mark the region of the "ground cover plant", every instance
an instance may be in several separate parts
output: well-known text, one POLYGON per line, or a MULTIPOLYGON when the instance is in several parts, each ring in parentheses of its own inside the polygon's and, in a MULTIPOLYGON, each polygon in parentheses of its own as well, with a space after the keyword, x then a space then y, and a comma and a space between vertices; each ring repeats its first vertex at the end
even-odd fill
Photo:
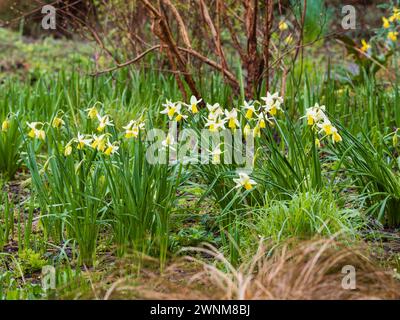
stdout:
POLYGON ((0 19, 11 19, 0 28, 0 88, 0 299, 169 299, 318 299, 399 298, 400 155, 399 150, 400 104, 398 62, 399 3, 391 2, 381 6, 369 6, 382 20, 367 19, 368 25, 347 31, 333 19, 343 4, 323 1, 158 1, 105 1, 58 4, 56 30, 42 30, 42 18, 27 15, 23 20, 10 8, 0 9, 0 19), (343 284, 344 268, 352 267, 357 276, 357 288, 343 284))

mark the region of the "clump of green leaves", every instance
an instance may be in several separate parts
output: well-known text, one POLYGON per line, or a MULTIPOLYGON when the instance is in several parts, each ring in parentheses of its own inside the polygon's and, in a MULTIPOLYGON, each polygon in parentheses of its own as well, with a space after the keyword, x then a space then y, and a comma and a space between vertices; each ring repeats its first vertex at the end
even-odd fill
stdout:
POLYGON ((43 266, 47 265, 47 260, 43 259, 40 253, 36 252, 31 249, 26 249, 19 253, 19 262, 21 267, 24 272, 33 272, 41 270, 43 266))
POLYGON ((1 126, 0 131, 0 173, 5 179, 10 180, 12 179, 19 168, 21 164, 20 156, 19 156, 22 137, 19 128, 18 120, 16 115, 9 114, 3 119, 0 118, 0 122, 1 126))
POLYGON ((315 236, 332 236, 338 233, 343 233, 348 236, 353 237, 364 225, 362 217, 358 211, 349 209, 341 209, 337 206, 333 196, 330 192, 326 192, 312 193, 308 192, 293 195, 289 200, 283 201, 271 200, 264 208, 257 210, 256 220, 255 224, 258 235, 264 238, 280 241, 293 237, 301 239, 309 239, 315 236))

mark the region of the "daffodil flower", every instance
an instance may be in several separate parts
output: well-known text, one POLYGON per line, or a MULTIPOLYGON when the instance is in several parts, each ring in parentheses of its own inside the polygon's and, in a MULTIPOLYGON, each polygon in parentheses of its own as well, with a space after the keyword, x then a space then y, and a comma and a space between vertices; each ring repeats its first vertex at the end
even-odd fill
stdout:
POLYGON ((30 122, 32 123, 27 123, 27 126, 31 129, 28 134, 29 137, 34 138, 35 136, 36 126, 40 124, 41 123, 35 122, 30 122))
POLYGON ((249 124, 246 124, 244 128, 244 137, 247 138, 251 133, 252 135, 252 129, 251 129, 249 124))
POLYGON ((271 94, 268 92, 267 91, 267 95, 268 96, 260 98, 265 102, 265 105, 263 106, 264 110, 272 116, 275 116, 280 109, 281 111, 281 107, 280 107, 283 102, 283 98, 278 95, 280 94, 277 93, 271 94))
POLYGON ((10 127, 10 123, 8 119, 7 119, 3 121, 2 126, 2 132, 7 132, 10 127))
POLYGON ((125 130, 125 138, 133 138, 131 137, 137 138, 140 130, 144 129, 145 124, 143 123, 145 122, 140 122, 132 120, 124 127, 123 127, 125 130))
POLYGON ((265 111, 271 115, 272 116, 276 116, 277 112, 280 111, 281 111, 280 103, 277 99, 274 104, 270 106, 266 106, 265 111))
POLYGON ((306 111, 307 124, 311 126, 326 118, 326 117, 325 113, 324 115, 325 107, 324 105, 320 106, 319 105, 317 102, 314 106, 314 107, 307 108, 306 111))
POLYGON ((104 154, 108 156, 112 155, 119 152, 117 152, 119 148, 119 147, 115 141, 112 145, 109 141, 107 141, 107 145, 105 150, 104 153, 104 154))
POLYGON ((367 43, 365 39, 362 39, 361 42, 362 46, 361 46, 360 50, 365 53, 371 48, 370 44, 367 43))
POLYGON ((164 147, 173 149, 172 146, 174 145, 175 141, 175 140, 172 134, 170 133, 168 133, 165 140, 162 141, 162 144, 164 147))
POLYGON ((205 125, 207 127, 209 127, 209 131, 212 132, 217 132, 221 129, 225 129, 225 119, 222 119, 219 118, 215 119, 209 119, 205 125))
POLYGON ((174 115, 177 110, 177 106, 176 103, 172 102, 169 100, 167 100, 166 104, 164 104, 162 105, 166 108, 159 113, 163 114, 167 114, 169 119, 172 120, 172 119, 174 115))
POLYGON ((233 181, 237 184, 235 188, 239 188, 243 187, 247 190, 251 190, 253 187, 253 186, 257 184, 255 181, 250 178, 247 174, 243 172, 239 172, 239 179, 233 179, 233 181))
POLYGON ((342 138, 335 127, 332 130, 332 139, 333 143, 337 142, 341 142, 342 140, 342 138))
POLYGON ((59 128, 63 125, 65 124, 65 123, 62 118, 56 117, 55 117, 52 122, 52 127, 55 128, 59 128))
POLYGON ((392 31, 391 30, 388 34, 388 39, 389 39, 393 42, 395 42, 397 40, 398 32, 392 31))
POLYGON ((98 116, 98 112, 96 108, 97 107, 92 107, 88 109, 85 110, 88 112, 87 115, 91 120, 92 118, 92 120, 97 118, 98 116))
POLYGON ((92 148, 97 150, 101 152, 105 152, 104 151, 106 147, 107 141, 106 136, 107 135, 103 134, 99 136, 98 136, 94 134, 93 137, 93 141, 91 145, 92 148))
POLYGON ((228 123, 228 127, 231 129, 235 129, 240 126, 240 124, 238 120, 238 114, 236 108, 233 108, 231 111, 225 110, 225 114, 226 118, 225 119, 228 123))
POLYGON ((389 21, 392 22, 394 22, 396 20, 400 20, 400 10, 396 7, 394 7, 393 10, 393 14, 390 18, 389 16, 389 21))
POLYGON ((223 152, 221 151, 220 146, 219 144, 211 153, 212 159, 212 163, 215 164, 219 164, 220 162, 220 157, 223 152))
POLYGON ((323 132, 327 135, 332 135, 334 131, 335 128, 334 127, 331 123, 329 119, 325 118, 323 122, 316 125, 321 128, 321 132, 323 132))
POLYGON ((214 105, 207 104, 207 109, 209 110, 208 119, 210 120, 214 120, 218 118, 220 116, 224 114, 224 113, 219 103, 215 103, 214 105))
POLYGON ((33 122, 31 123, 27 123, 28 127, 31 129, 28 134, 28 136, 32 138, 36 138, 40 140, 45 140, 45 131, 42 129, 37 129, 36 127, 39 125, 43 127, 43 123, 37 122, 33 122))
POLYGON ((78 150, 82 150, 84 147, 85 146, 90 146, 92 142, 92 140, 91 138, 87 138, 85 139, 86 136, 78 132, 77 138, 75 140, 77 144, 77 148, 78 150))
POLYGON ((253 103, 249 103, 246 101, 244 101, 244 103, 243 108, 247 110, 245 116, 246 119, 252 119, 254 113, 256 112, 255 107, 253 103))
POLYGON ((278 25, 279 30, 283 31, 288 29, 288 27, 287 23, 283 20, 282 19, 279 23, 279 27, 278 25))
POLYGON ((66 156, 66 157, 71 155, 72 151, 72 147, 71 145, 67 145, 64 150, 64 156, 66 156))
POLYGON ((385 17, 382 17, 383 24, 383 28, 387 29, 390 28, 390 24, 389 20, 385 17))
POLYGON ((288 45, 289 45, 293 42, 293 38, 292 34, 289 34, 284 40, 284 42, 288 45))
POLYGON ((176 108, 175 113, 177 114, 175 118, 175 121, 179 122, 183 119, 185 119, 189 116, 183 114, 182 112, 181 114, 181 105, 179 102, 176 106, 176 108))
POLYGON ((190 99, 190 103, 189 107, 190 107, 192 113, 194 114, 198 113, 198 104, 203 100, 201 99, 198 100, 195 96, 192 95, 190 99))
POLYGON ((102 117, 99 115, 97 115, 98 121, 99 119, 99 124, 97 128, 98 133, 99 132, 103 132, 106 127, 109 126, 113 126, 113 124, 108 115, 106 115, 102 117))
POLYGON ((266 128, 266 121, 268 121, 271 125, 271 121, 267 118, 266 119, 264 113, 260 112, 257 116, 257 126, 260 128, 266 128))
POLYGON ((271 105, 273 104, 275 100, 282 100, 283 103, 283 100, 279 95, 277 92, 272 94, 269 92, 267 92, 267 96, 265 97, 261 97, 261 101, 262 99, 265 103, 265 105, 271 105))

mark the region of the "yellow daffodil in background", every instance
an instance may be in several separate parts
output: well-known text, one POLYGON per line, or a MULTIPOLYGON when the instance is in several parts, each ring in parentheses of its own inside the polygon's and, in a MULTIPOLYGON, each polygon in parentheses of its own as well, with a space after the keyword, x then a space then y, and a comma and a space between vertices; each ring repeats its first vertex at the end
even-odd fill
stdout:
POLYGON ((275 116, 277 113, 279 109, 279 111, 281 110, 280 105, 281 104, 278 99, 277 101, 275 101, 272 105, 266 106, 266 112, 268 112, 271 116, 275 116))
POLYGON ((254 113, 256 112, 254 104, 250 103, 249 103, 246 101, 244 101, 244 103, 243 108, 247 110, 245 116, 245 118, 250 120, 251 119, 252 119, 254 113))
MULTIPOLYGON (((318 128, 320 128, 320 133, 323 133, 327 136, 332 136, 333 143, 342 141, 342 138, 338 132, 337 128, 334 127, 324 112, 325 110, 325 106, 321 106, 317 103, 312 107, 306 109, 306 114, 303 118, 307 118, 307 125, 312 126, 317 125, 318 128)), ((315 140, 315 145, 320 148, 320 141, 317 137, 315 140)))
POLYGON ((394 7, 393 10, 393 15, 389 17, 389 21, 392 22, 396 21, 395 20, 399 21, 400 19, 400 10, 396 7, 394 7))
POLYGON ((215 103, 214 105, 207 104, 207 108, 209 112, 208 117, 209 120, 214 120, 218 118, 219 117, 224 114, 224 112, 219 103, 215 103))
POLYGON ((341 142, 342 140, 342 138, 335 127, 332 130, 332 140, 334 143, 337 142, 341 142))
POLYGON ((392 140, 393 147, 396 147, 398 143, 398 134, 399 128, 397 128, 394 133, 392 140))
POLYGON ((211 153, 212 159, 212 163, 215 164, 219 164, 220 162, 220 157, 223 152, 221 150, 219 144, 211 153))
POLYGON ((107 141, 106 136, 107 135, 103 134, 99 136, 98 136, 94 134, 93 137, 93 141, 91 145, 92 148, 97 150, 101 152, 105 152, 104 151, 106 147, 107 141))
POLYGON ((249 124, 246 124, 244 128, 244 132, 242 133, 244 133, 244 137, 247 138, 251 133, 252 135, 252 130, 249 124))
POLYGON ((43 140, 44 142, 45 138, 45 131, 41 129, 36 131, 36 136, 39 140, 43 140))
POLYGON ((393 42, 395 42, 397 40, 398 32, 392 31, 391 30, 388 34, 388 39, 389 39, 393 42))
POLYGON ((7 132, 10 127, 10 123, 8 119, 7 119, 3 121, 2 126, 2 132, 7 132))
POLYGON ((164 104, 162 105, 166 108, 159 113, 163 114, 167 114, 169 119, 172 120, 173 117, 176 111, 176 103, 174 103, 169 100, 166 100, 168 101, 164 104))
POLYGON ((325 112, 325 107, 324 105, 320 106, 319 105, 317 102, 314 106, 314 107, 307 108, 306 111, 307 124, 310 125, 310 126, 315 124, 324 119, 325 117, 324 110, 325 112))
POLYGON ((283 31, 288 29, 288 27, 287 23, 283 20, 282 19, 279 23, 279 30, 283 31))
POLYGON ((332 135, 333 133, 334 127, 329 120, 329 119, 326 118, 322 123, 318 124, 318 125, 321 129, 326 135, 332 135))
POLYGON ((35 136, 35 131, 37 130, 36 127, 39 123, 35 122, 30 122, 32 123, 27 123, 28 127, 31 129, 28 134, 29 137, 34 138, 35 136))
MULTIPOLYGON (((266 125, 265 116, 261 111, 257 116, 258 120, 257 122, 257 126, 259 126, 261 128, 266 128, 266 125)), ((269 121, 268 118, 267 121, 269 121)))
POLYGON ((390 24, 389 20, 385 17, 382 17, 383 24, 383 28, 387 29, 390 28, 390 24))
POLYGON ((66 157, 70 155, 71 155, 72 151, 72 146, 71 144, 67 144, 65 147, 64 152, 64 156, 66 156, 66 157))
POLYGON ((287 45, 289 45, 293 42, 293 38, 292 34, 289 34, 284 40, 287 45))
POLYGON ((177 103, 176 106, 175 113, 177 114, 175 118, 175 121, 179 122, 183 119, 185 119, 189 116, 183 114, 181 111, 182 108, 181 103, 177 103))
POLYGON ((205 127, 209 127, 209 131, 212 132, 217 132, 221 129, 225 129, 225 119, 220 119, 219 117, 215 119, 209 119, 205 125, 205 127))
POLYGON ((165 147, 170 148, 174 145, 175 141, 175 140, 172 134, 170 133, 168 133, 165 140, 162 141, 162 145, 165 147))
POLYGON ((113 124, 108 115, 106 115, 102 117, 99 115, 97 115, 97 116, 99 123, 98 128, 97 126, 97 131, 99 132, 103 132, 106 127, 109 126, 113 126, 113 124))
POLYGON ((371 48, 370 44, 367 43, 365 39, 362 39, 361 42, 362 46, 361 46, 360 50, 365 53, 371 48))
POLYGON ((225 110, 225 114, 226 118, 225 119, 228 123, 228 127, 231 129, 235 129, 240 126, 238 119, 238 114, 236 108, 233 108, 231 111, 225 110))
POLYGON ((123 127, 125 130, 125 138, 129 139, 130 138, 137 138, 140 130, 144 129, 145 124, 143 123, 145 122, 131 120, 127 125, 123 127))
POLYGON ((45 141, 45 132, 43 129, 43 123, 37 122, 33 122, 31 123, 27 123, 27 124, 30 129, 29 133, 28 134, 29 137, 34 138, 45 141), (41 129, 37 129, 37 127, 38 125, 42 127, 41 129))
POLYGON ((90 146, 92 142, 92 138, 89 138, 82 134, 78 133, 76 140, 75 140, 77 144, 77 148, 78 150, 82 150, 85 146, 90 146))
POLYGON ((280 107, 283 102, 283 98, 279 96, 277 92, 271 95, 268 91, 266 97, 261 97, 261 99, 266 103, 261 107, 263 107, 265 112, 270 114, 271 116, 275 116, 280 109, 281 111, 281 107, 280 107))
POLYGON ((107 142, 107 145, 105 150, 104 153, 104 154, 108 156, 112 155, 119 152, 117 152, 119 148, 119 147, 116 142, 112 143, 111 144, 108 140, 107 142))
POLYGON ((59 128, 66 123, 61 119, 63 118, 55 117, 52 122, 52 127, 55 128, 59 128))
POLYGON ((87 115, 91 120, 92 118, 92 120, 97 118, 98 114, 98 112, 96 108, 97 107, 92 107, 86 110, 88 112, 87 115))
POLYGON ((233 181, 237 184, 235 188, 239 188, 243 187, 247 190, 251 190, 253 187, 253 186, 257 184, 257 183, 248 176, 249 175, 243 172, 239 172, 239 179, 233 179, 233 181))
POLYGON ((190 99, 190 104, 189 106, 192 113, 194 114, 198 113, 198 104, 203 100, 201 99, 198 100, 195 96, 192 95, 190 99))

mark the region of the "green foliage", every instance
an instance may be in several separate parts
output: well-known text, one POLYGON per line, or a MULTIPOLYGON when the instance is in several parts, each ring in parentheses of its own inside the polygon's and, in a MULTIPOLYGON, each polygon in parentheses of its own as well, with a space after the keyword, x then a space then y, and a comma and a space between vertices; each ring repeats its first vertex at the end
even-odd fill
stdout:
MULTIPOLYGON (((308 0, 306 9, 304 31, 304 39, 305 43, 310 43, 324 37, 329 29, 331 23, 332 15, 332 9, 328 9, 326 5, 326 1, 322 0, 308 0)), ((304 4, 304 0, 291 0, 291 5, 293 6, 296 17, 300 22, 303 12, 304 4)))
POLYGON ((327 191, 317 193, 313 193, 309 192, 296 194, 289 199, 284 201, 272 200, 267 203, 265 207, 256 211, 255 225, 257 234, 266 239, 271 239, 278 242, 291 238, 308 239, 318 236, 322 236, 331 237, 338 234, 345 237, 353 238, 357 232, 359 232, 365 223, 358 211, 349 209, 341 209, 337 206, 333 194, 327 191))
POLYGON ((40 271, 47 263, 47 261, 41 258, 41 254, 37 252, 35 252, 31 249, 27 249, 22 251, 19 255, 19 262, 21 267, 24 272, 29 272, 40 271))
POLYGON ((400 180, 397 173, 394 172, 393 165, 398 163, 393 160, 390 152, 384 144, 379 148, 376 148, 369 139, 364 137, 365 141, 364 143, 350 133, 346 129, 342 128, 344 139, 343 144, 339 146, 336 153, 337 157, 346 169, 346 175, 351 178, 353 186, 356 187, 359 193, 361 202, 367 213, 371 214, 379 221, 391 227, 400 225, 400 216, 399 212, 400 202, 400 180))
POLYGON ((7 192, 3 192, 4 186, 3 187, 0 182, 0 192, 1 190, 0 197, 0 251, 3 251, 4 247, 8 242, 13 232, 14 228, 14 211, 13 204, 9 201, 7 192))
POLYGON ((10 114, 3 118, 1 116, 2 113, 0 109, 0 123, 2 126, 0 133, 0 174, 6 179, 11 180, 19 168, 21 163, 20 158, 20 150, 22 139, 19 127, 18 119, 16 115, 10 114))
POLYGON ((132 247, 136 251, 149 254, 157 247, 162 267, 165 262, 168 248, 170 221, 170 217, 177 204, 177 192, 182 180, 182 165, 157 164, 151 164, 146 157, 146 144, 140 138, 132 141, 125 141, 121 146, 118 159, 112 163, 107 161, 103 162, 107 175, 107 183, 110 193, 111 206, 110 211, 115 239, 120 254, 124 253, 126 248, 132 247))
POLYGON ((360 49, 361 45, 357 44, 353 39, 345 35, 338 35, 337 39, 343 43, 347 50, 348 55, 354 59, 354 63, 351 68, 345 69, 340 67, 337 77, 340 82, 354 85, 358 85, 366 82, 375 77, 379 70, 385 70, 390 61, 390 59, 394 52, 391 47, 382 49, 373 43, 369 44, 371 47, 368 51, 363 53, 360 49))

